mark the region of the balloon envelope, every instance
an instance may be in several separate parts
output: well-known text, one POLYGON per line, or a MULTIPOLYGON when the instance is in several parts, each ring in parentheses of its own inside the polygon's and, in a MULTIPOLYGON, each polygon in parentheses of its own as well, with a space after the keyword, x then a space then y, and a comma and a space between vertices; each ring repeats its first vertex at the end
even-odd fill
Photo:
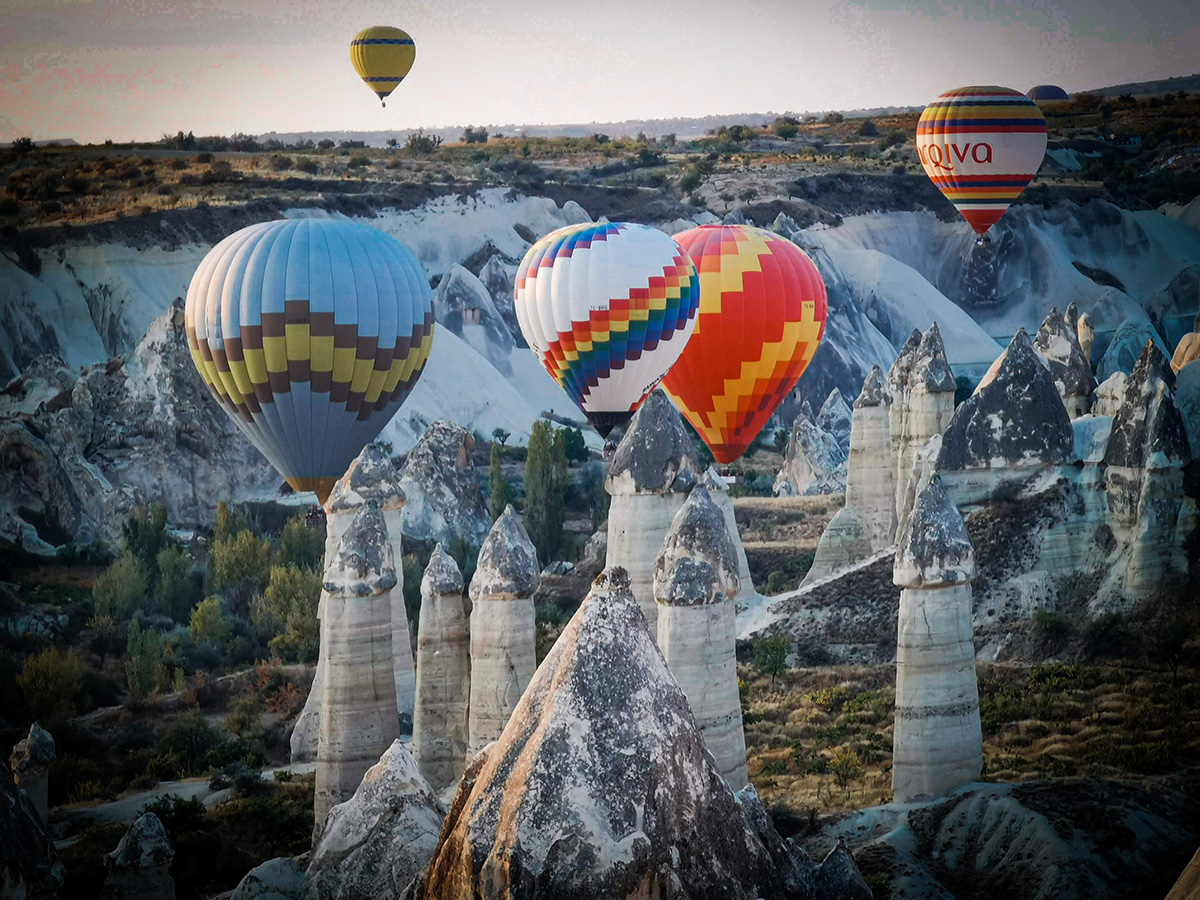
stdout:
POLYGON ((648 226, 625 223, 590 223, 563 227, 541 238, 525 253, 514 283, 514 302, 519 325, 529 345, 546 369, 603 436, 629 418, 679 356, 692 332, 699 299, 699 283, 691 259, 669 235, 648 226))
POLYGON ((793 243, 769 231, 742 225, 708 225, 677 234, 675 238, 693 259, 700 276, 700 309, 694 332, 682 355, 663 380, 665 390, 722 464, 734 461, 749 447, 784 397, 790 392, 814 355, 823 334, 828 313, 825 284, 811 259, 793 243))
POLYGON ((383 101, 398 86, 411 69, 415 60, 415 45, 413 39, 403 30, 388 26, 372 26, 361 31, 352 39, 350 47, 350 58, 355 70, 372 91, 383 101))
POLYGON ((185 327, 193 360, 208 388, 242 430, 295 489, 316 491, 321 501, 363 447, 381 431, 407 397, 422 372, 433 341, 432 295, 422 267, 405 247, 378 230, 344 220, 298 219, 255 224, 228 236, 208 253, 191 279, 185 307, 185 327))
POLYGON ((1055 85, 1037 85, 1025 93, 1027 97, 1040 105, 1049 103, 1050 104, 1060 103, 1069 101, 1070 97, 1066 91, 1060 87, 1055 85))
POLYGON ((1047 142, 1046 122, 1036 104, 1022 93, 1004 87, 973 86, 947 91, 926 107, 918 122, 916 140, 919 157, 928 176, 980 236, 994 225, 1035 176, 1043 160, 1047 142))

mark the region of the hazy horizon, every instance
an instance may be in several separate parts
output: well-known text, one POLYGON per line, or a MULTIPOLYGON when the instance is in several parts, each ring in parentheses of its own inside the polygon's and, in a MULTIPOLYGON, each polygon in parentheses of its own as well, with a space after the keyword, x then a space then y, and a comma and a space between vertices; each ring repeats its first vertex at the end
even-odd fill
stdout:
POLYGON ((815 0, 802 9, 784 0, 747 0, 739 4, 670 0, 652 4, 612 0, 599 9, 546 0, 524 0, 504 6, 461 0, 403 10, 378 0, 359 3, 352 14, 310 0, 202 0, 186 7, 135 0, 0 0, 7 33, 0 55, 0 139, 152 140, 180 130, 203 134, 321 131, 369 131, 500 123, 544 125, 795 111, 922 105, 947 88, 973 83, 999 83, 1023 90, 1037 83, 1056 83, 1070 91, 1200 72, 1200 23, 1187 0, 1135 2, 1067 0, 1025 7, 1014 4, 815 0), (382 109, 348 63, 347 43, 356 30, 379 22, 404 27, 418 44, 414 70, 382 109))

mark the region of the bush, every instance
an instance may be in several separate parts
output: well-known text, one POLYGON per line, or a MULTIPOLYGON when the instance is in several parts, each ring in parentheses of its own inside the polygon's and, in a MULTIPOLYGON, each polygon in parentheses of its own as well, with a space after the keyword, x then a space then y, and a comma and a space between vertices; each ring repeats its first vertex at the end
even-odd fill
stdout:
POLYGON ((90 758, 66 754, 58 757, 49 764, 48 781, 49 807, 58 806, 66 803, 85 802, 94 800, 102 794, 103 773, 99 764, 90 758))
POLYGON ((1084 642, 1087 655, 1092 658, 1121 656, 1128 648, 1129 630, 1123 616, 1119 613, 1115 612, 1100 616, 1087 625, 1084 632, 1084 642))
POLYGON ((198 164, 204 164, 211 163, 214 158, 213 154, 209 152, 201 152, 194 158, 194 162, 198 164))
POLYGON ((369 157, 362 155, 357 155, 349 158, 347 165, 349 169, 357 169, 366 167, 370 165, 371 161, 369 157))
POLYGON ((146 773, 158 780, 199 776, 237 761, 242 761, 248 764, 262 765, 265 761, 261 751, 257 751, 243 740, 226 738, 213 728, 198 710, 192 710, 178 718, 156 743, 146 773))
POLYGON ((779 570, 774 570, 769 574, 765 591, 767 595, 775 595, 792 589, 795 585, 795 581, 786 572, 779 570))
POLYGON ((176 158, 171 161, 170 166, 171 169, 177 171, 181 171, 189 168, 190 164, 188 160, 181 158, 176 158))
POLYGON ((878 129, 874 122, 868 118, 863 121, 858 130, 858 135, 866 137, 874 137, 878 135, 878 129))
POLYGON ((320 168, 319 164, 313 159, 306 157, 302 157, 297 160, 295 166, 297 170, 306 174, 315 174, 319 172, 320 168))
POLYGON ((223 608, 219 597, 210 596, 197 605, 190 618, 188 631, 193 641, 197 643, 210 642, 219 647, 225 647, 232 633, 233 626, 228 615, 223 608))
POLYGON ((276 154, 272 156, 270 160, 271 167, 273 171, 284 171, 294 166, 294 160, 290 157, 276 154))
POLYGON ((248 738, 258 734, 261 729, 260 719, 264 709, 264 703, 257 694, 250 694, 239 698, 232 703, 225 720, 226 727, 230 732, 239 737, 248 738))
POLYGON ((49 200, 41 203, 40 206, 40 212, 47 214, 55 214, 63 212, 63 207, 61 202, 57 200, 49 200))
POLYGON ((852 749, 837 746, 833 751, 829 764, 829 770, 837 784, 844 790, 848 789, 849 784, 863 777, 864 768, 858 754, 852 749))
POLYGON ((26 169, 15 171, 8 177, 5 188, 6 194, 19 200, 50 200, 55 196, 62 181, 62 173, 55 169, 37 166, 32 166, 26 169))
POLYGON ((1032 617, 1033 632, 1045 643, 1052 648, 1058 648, 1066 639, 1070 629, 1069 622, 1065 615, 1056 611, 1045 609, 1034 610, 1032 617))
POLYGON ((308 526, 305 514, 299 514, 289 519, 280 533, 275 554, 275 566, 291 565, 303 569, 315 569, 322 564, 324 552, 324 545, 318 529, 308 526))
POLYGON ((82 691, 87 668, 75 651, 48 648, 26 660, 16 680, 30 714, 52 732, 76 714, 77 702, 82 691))
POLYGON ((201 829, 204 823, 206 808, 199 798, 184 798, 175 794, 167 794, 152 801, 141 807, 136 813, 136 817, 152 812, 160 821, 172 841, 178 841, 181 836, 201 829))

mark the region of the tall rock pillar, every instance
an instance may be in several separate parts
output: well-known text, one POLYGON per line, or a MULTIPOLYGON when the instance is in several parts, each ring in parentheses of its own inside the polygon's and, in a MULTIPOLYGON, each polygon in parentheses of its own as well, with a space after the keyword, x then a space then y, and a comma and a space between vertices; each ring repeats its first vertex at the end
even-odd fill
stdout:
POLYGON ((1085 360, 1077 332, 1055 306, 1042 322, 1034 339, 1034 346, 1047 363, 1057 391, 1071 420, 1090 413, 1091 397, 1097 385, 1089 364, 1085 360))
POLYGON ((396 585, 395 565, 382 511, 370 500, 358 512, 343 535, 331 560, 327 561, 322 599, 321 642, 324 659, 324 688, 321 700, 314 809, 317 835, 321 829, 329 809, 351 797, 367 771, 399 736, 396 709, 392 638, 392 590, 396 585))
POLYGON ((492 527, 481 548, 469 591, 472 604, 470 627, 470 695, 468 719, 468 753, 472 755, 502 734, 512 712, 536 671, 534 594, 539 572, 536 551, 517 513, 509 505, 492 527))
POLYGON ((703 486, 696 486, 674 518, 655 563, 654 590, 658 605, 657 636, 659 647, 673 676, 687 697, 698 726, 723 778, 736 791, 748 785, 745 743, 737 681, 736 656, 736 609, 732 599, 738 591, 737 557, 723 516, 703 486))
POLYGON ((942 337, 935 321, 923 335, 911 360, 905 395, 904 424, 897 467, 897 531, 902 533, 918 487, 913 476, 918 454, 933 436, 942 434, 954 414, 956 385, 953 373, 946 358, 942 337))
POLYGON ((933 476, 918 496, 897 549, 892 580, 902 589, 898 617, 896 704, 893 750, 893 793, 897 802, 940 796, 964 784, 978 780, 982 765, 982 739, 973 641, 971 581, 976 573, 973 547, 962 518, 937 474, 933 476))
POLYGON ((710 467, 702 475, 699 482, 709 494, 710 498, 720 511, 724 519, 729 536, 732 541, 737 560, 737 566, 739 589, 734 599, 738 610, 743 609, 763 599, 756 591, 749 568, 747 556, 739 534, 734 507, 729 492, 729 485, 720 475, 714 467, 710 467))
POLYGON ((51 735, 36 722, 31 725, 28 735, 14 746, 10 758, 11 769, 17 786, 28 794, 43 823, 47 822, 48 802, 48 768, 56 757, 55 743, 51 735))
POLYGON ((655 390, 643 403, 631 420, 614 453, 605 485, 611 499, 608 522, 607 568, 622 566, 628 573, 632 591, 650 627, 651 635, 655 633, 657 612, 653 591, 653 573, 656 556, 675 515, 686 500, 687 492, 695 485, 699 472, 681 416, 661 390, 655 390))
POLYGON ((470 656, 468 610, 463 594, 463 578, 456 563, 438 543, 435 547, 421 583, 421 606, 418 631, 416 677, 416 704, 414 714, 412 751, 421 772, 437 792, 460 779, 465 766, 468 735, 468 708, 470 693, 470 656))

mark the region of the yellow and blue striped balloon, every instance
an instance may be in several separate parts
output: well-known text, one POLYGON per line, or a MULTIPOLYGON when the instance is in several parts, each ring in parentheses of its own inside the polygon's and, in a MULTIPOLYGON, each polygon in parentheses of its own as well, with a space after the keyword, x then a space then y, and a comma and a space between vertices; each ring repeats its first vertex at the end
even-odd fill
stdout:
POLYGON ((403 245, 376 229, 345 220, 295 219, 254 224, 225 238, 208 253, 191 279, 185 307, 185 328, 194 362, 210 392, 296 491, 315 491, 322 502, 363 446, 376 437, 406 399, 423 371, 433 340, 432 292, 420 263, 403 245))
POLYGON ((415 43, 409 34, 403 30, 389 26, 372 26, 361 31, 352 39, 350 47, 350 60, 358 74, 368 86, 381 100, 381 105, 386 106, 383 102, 407 76, 415 61, 415 43))

